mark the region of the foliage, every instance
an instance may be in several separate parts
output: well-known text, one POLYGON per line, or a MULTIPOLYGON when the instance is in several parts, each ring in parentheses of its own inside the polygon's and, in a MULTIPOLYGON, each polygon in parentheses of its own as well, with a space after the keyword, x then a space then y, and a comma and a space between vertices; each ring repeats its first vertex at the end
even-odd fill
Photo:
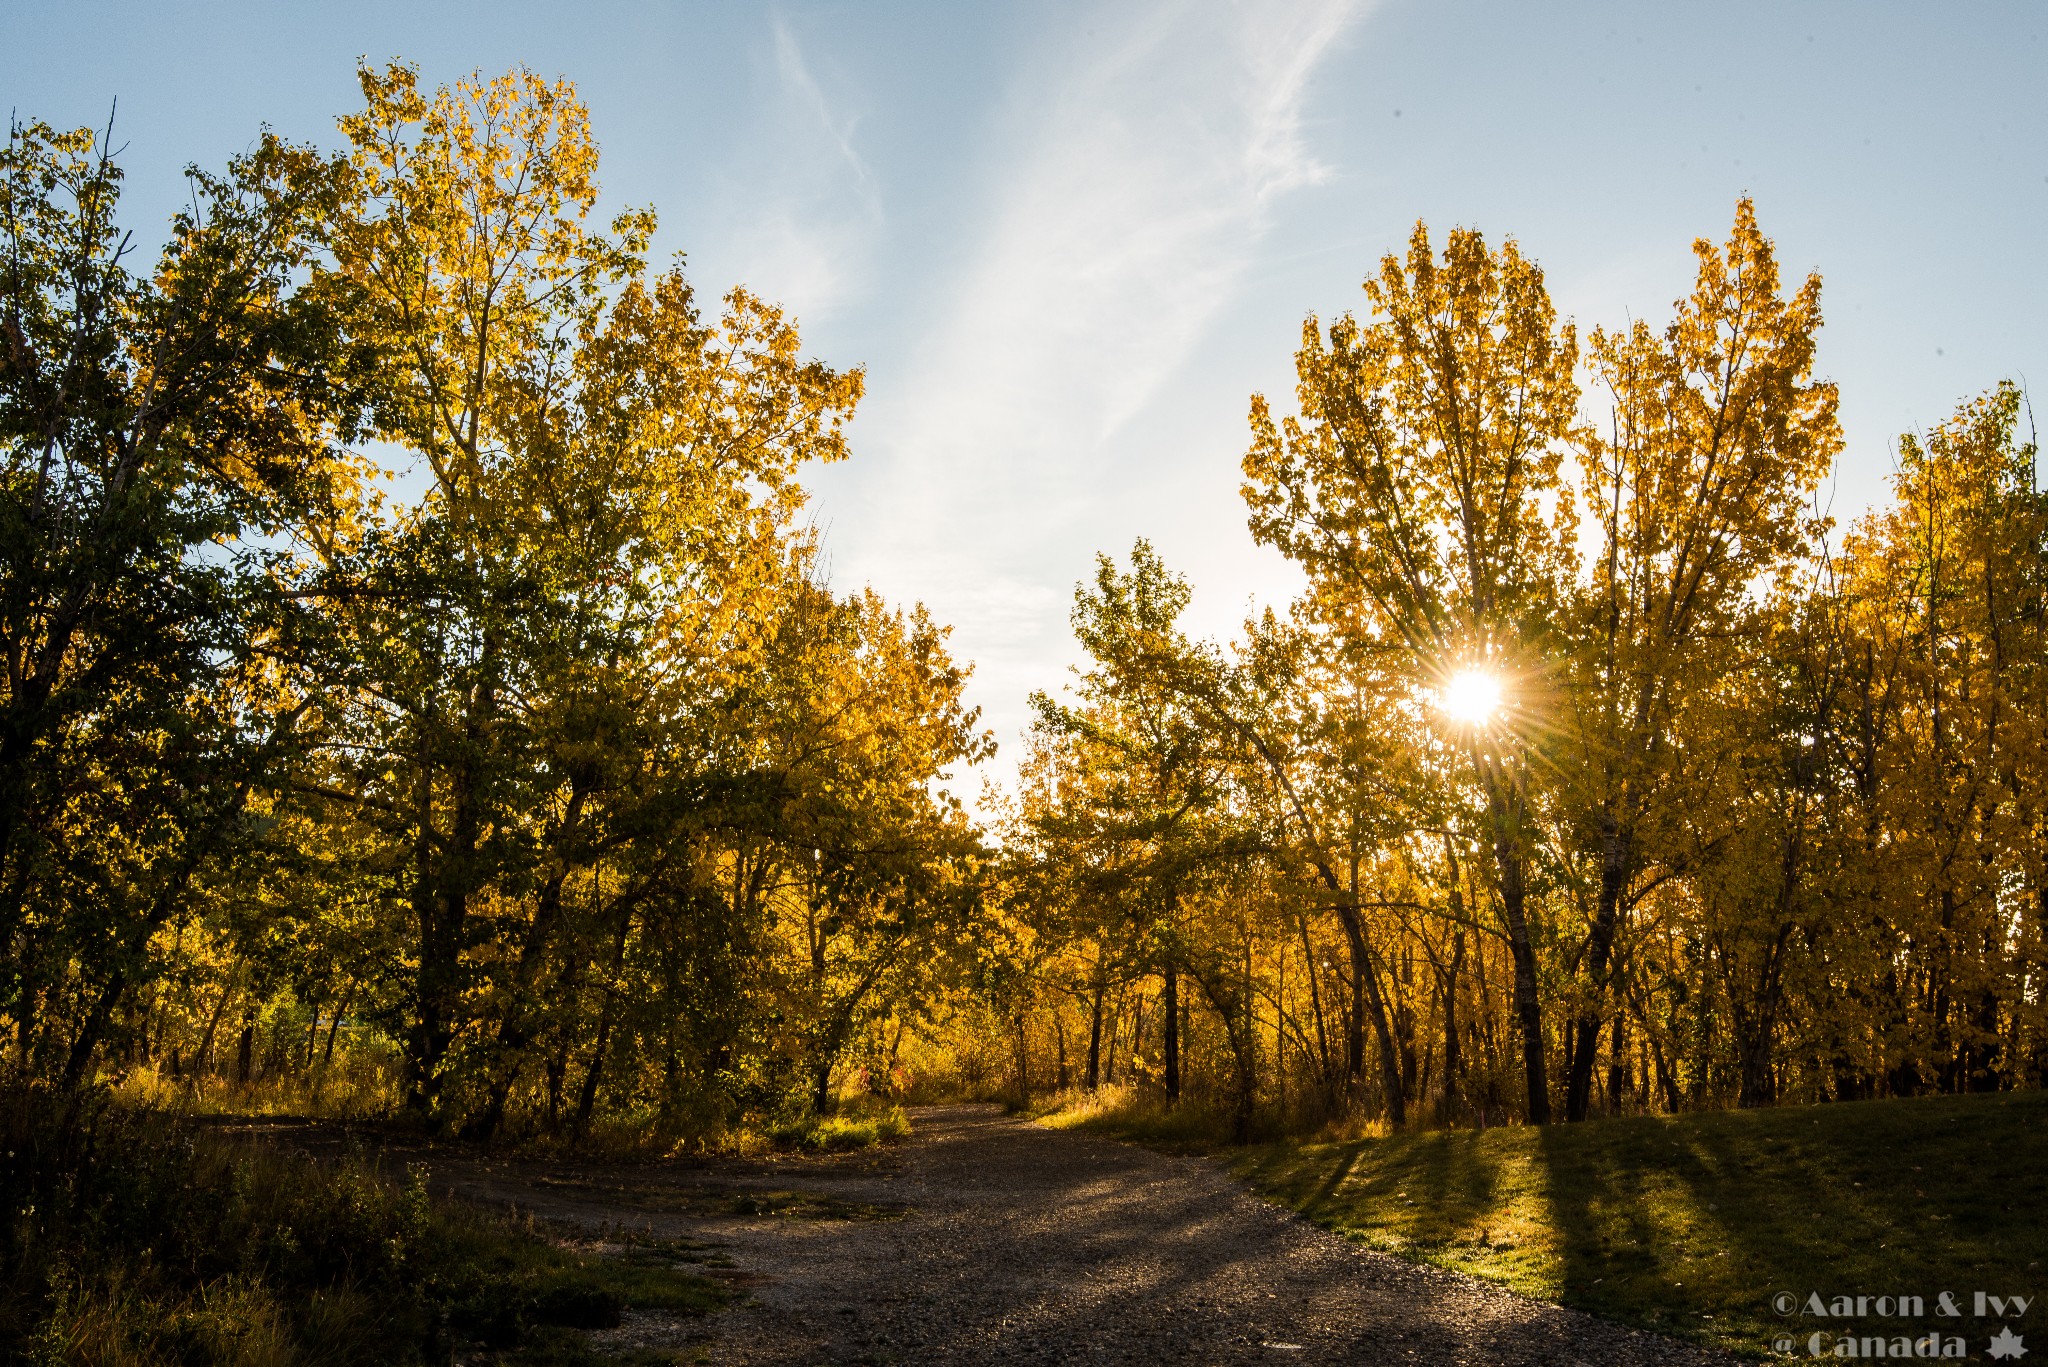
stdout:
POLYGON ((885 1141, 903 1138, 911 1132, 910 1122, 899 1106, 859 1108, 856 1112, 822 1117, 810 1114, 770 1127, 767 1137, 779 1147, 826 1152, 836 1152, 870 1147, 885 1141))
POLYGON ((1665 326, 1579 332, 1556 316, 1535 263, 1462 228, 1438 251, 1423 227, 1365 283, 1369 314, 1304 325, 1294 414, 1254 397, 1244 487, 1253 534, 1300 564, 1307 587, 1288 613, 1265 612, 1229 644, 1192 640, 1176 625, 1192 591, 1144 542, 1077 588, 1073 626, 1087 657, 1066 700, 1045 697, 1006 845, 1015 858, 1002 901, 1015 945, 1002 998, 1016 1102, 1047 1088, 1151 1087, 1246 1136, 1255 1129, 1551 1120, 1553 1080, 1563 1079, 1563 1117, 2039 1086, 2048 1081, 2048 879, 2041 864, 2047 512, 2017 387, 2000 384, 1930 431, 1900 439, 1896 499, 1840 537, 1813 501, 1842 445, 1832 384, 1816 377, 1820 278, 1787 289, 1751 203, 1740 202, 1727 241, 1695 243, 1696 284, 1665 326))
POLYGON ((572 86, 519 72, 426 90, 410 66, 361 69, 362 100, 331 155, 266 139, 220 177, 195 173, 199 198, 150 279, 130 273, 115 222, 119 169, 91 134, 17 128, 6 161, 3 548, 0 623, 11 671, 0 707, 0 999, 16 1074, 78 1088, 100 1077, 233 1108, 292 1093, 317 1106, 334 1078, 358 1107, 393 1091, 414 1124, 486 1137, 508 1126, 571 1139, 625 1123, 671 1146, 830 1107, 850 1077, 887 1070, 905 1027, 961 982, 981 914, 979 837, 945 786, 951 768, 989 753, 939 623, 867 591, 835 592, 800 517, 806 464, 839 460, 864 377, 805 357, 794 321, 740 287, 706 315, 681 271, 648 267, 649 209, 597 226, 597 144, 572 86))
MULTIPOLYGON (((991 752, 941 622, 825 576, 802 485, 813 464, 842 460, 867 377, 806 356, 795 320, 740 285, 702 302, 680 267, 651 265, 652 209, 599 220, 598 142, 572 85, 520 71, 431 89, 398 64, 366 68, 331 152, 265 137, 195 189, 148 272, 132 265, 107 138, 16 123, 0 166, 0 1012, 12 1080, 80 1100, 101 1087, 203 1111, 348 1107, 436 1131, 665 1152, 762 1142, 821 1148, 888 1137, 902 1099, 955 1091, 1182 1135, 1473 1125, 1566 1118, 2033 1088, 2048 1082, 2048 514, 2023 394, 2001 383, 1898 445, 1893 500, 1841 533, 1813 502, 1844 444, 1819 359, 1820 278, 1789 285, 1746 199, 1665 324, 1579 332, 1514 241, 1417 229, 1364 283, 1365 310, 1303 325, 1292 411, 1254 396, 1243 486, 1253 535, 1302 569, 1304 593, 1220 643, 1187 632, 1193 586, 1142 540, 1078 587, 1071 621, 1085 658, 1065 694, 1040 693, 1019 788, 985 834, 951 788, 991 752)), ((60 1201, 16 1222, 44 1322, 128 1324, 156 1296, 174 1321, 301 1335, 331 1284, 283 1252, 150 1283, 60 1201)), ((332 1222, 314 1206, 208 1210, 254 1232, 332 1222)), ((542 1312, 516 1298, 478 1316, 516 1326, 542 1312)), ((135 1180, 171 1169, 137 1138, 135 1180)))

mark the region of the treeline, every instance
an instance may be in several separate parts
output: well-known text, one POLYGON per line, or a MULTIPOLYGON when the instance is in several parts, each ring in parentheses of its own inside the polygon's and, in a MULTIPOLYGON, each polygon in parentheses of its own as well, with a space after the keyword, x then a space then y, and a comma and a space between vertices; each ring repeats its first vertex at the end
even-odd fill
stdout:
POLYGON ((1359 1115, 1450 1123, 2041 1085, 2048 1070, 2048 671, 2042 630, 2048 520, 2023 396, 2002 384, 1898 447, 1893 501, 1840 533, 1818 501, 1841 446, 1833 387, 1815 375, 1819 279, 1788 288, 1746 201, 1667 325, 1578 335, 1514 245, 1421 230, 1367 282, 1364 315, 1305 325, 1291 414, 1254 399, 1244 487, 1254 535, 1301 566, 1307 592, 1226 646, 1188 637, 1188 586, 1143 544, 1080 588, 1073 621, 1088 662, 1065 697, 1040 696, 1020 792, 992 849, 944 785, 989 752, 938 624, 868 593, 835 593, 802 516, 805 466, 840 459, 864 377, 804 358, 793 322, 741 288, 704 311, 680 271, 650 266, 651 211, 597 221, 596 145, 572 88, 521 73, 430 91, 401 65, 361 71, 364 101, 329 152, 267 136, 219 173, 191 172, 192 200, 146 272, 116 222, 121 169, 94 134, 15 124, 0 166, 0 650, 0 1026, 13 1079, 71 1089, 137 1075, 185 1084, 344 1072, 439 1128, 696 1135, 830 1105, 847 1086, 900 1087, 904 1068, 1013 1092, 1122 1083, 1212 1106, 1240 1132, 1359 1115))
POLYGON ((144 1070, 172 1079, 314 1066, 335 1053, 388 1060, 401 1103, 428 1122, 486 1136, 509 1123, 579 1134, 600 1116, 687 1134, 828 1098, 842 1079, 885 1053, 971 946, 981 845, 942 779, 987 751, 940 629, 922 612, 829 588, 801 516, 803 468, 838 459, 864 377, 804 358, 793 323, 741 288, 706 312, 679 270, 650 267, 651 211, 595 220, 597 148, 573 88, 521 73, 429 91, 399 65, 360 72, 364 99, 330 152, 266 136, 220 173, 191 172, 192 202, 146 271, 116 221, 120 171, 103 138, 16 123, 0 166, 0 650, 0 1016, 15 1077, 72 1088, 144 1070))
POLYGON ((1013 973, 984 1042, 1027 1088, 1132 1081, 1223 1110, 1241 1135, 1264 1123, 1312 1124, 1351 1112, 1456 1123, 2036 1086, 2048 1080, 2048 658, 2043 619, 2048 517, 2023 395, 2003 383, 1897 447, 1892 500, 1840 535, 1820 502, 1841 442, 1834 386, 1816 377, 1819 277, 1788 287, 1746 200, 1725 244, 1696 243, 1697 283, 1666 324, 1579 334, 1556 316, 1537 265, 1464 229, 1437 248, 1423 227, 1365 283, 1365 314, 1305 324, 1292 414, 1254 398, 1243 489, 1254 535, 1298 564, 1309 587, 1286 614, 1266 613, 1228 647, 1191 639, 1179 624, 1190 590, 1144 543, 1079 588, 1072 622, 1088 661, 1065 697, 1040 696, 1025 791, 1011 823, 1013 973))

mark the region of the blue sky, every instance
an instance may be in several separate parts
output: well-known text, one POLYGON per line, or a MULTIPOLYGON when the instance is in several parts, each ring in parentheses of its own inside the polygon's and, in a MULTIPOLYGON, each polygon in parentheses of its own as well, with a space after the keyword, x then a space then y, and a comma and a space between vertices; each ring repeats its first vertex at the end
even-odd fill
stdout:
POLYGON ((267 122, 288 136, 332 143, 332 117, 354 105, 354 59, 410 58, 430 82, 522 64, 575 79, 594 114, 609 200, 658 208, 661 252, 686 251, 700 293, 742 282, 796 312, 813 353, 870 376, 852 460, 813 479, 837 582, 928 603, 978 670, 973 695, 1011 753, 1029 689, 1057 685, 1073 655, 1064 615, 1093 555, 1147 535, 1196 582, 1195 626, 1228 634, 1252 603, 1285 599, 1295 582, 1285 564, 1250 543, 1236 491, 1249 394, 1289 395, 1301 320, 1354 307, 1360 280, 1418 219, 1514 236, 1545 268, 1558 307, 1585 326, 1662 318, 1689 281, 1693 237, 1725 234, 1737 196, 1750 192, 1790 274, 1818 268, 1826 280, 1821 370, 1840 384, 1848 442, 1832 501, 1845 518, 1883 494, 1897 432, 1930 424, 1999 377, 2048 378, 2048 100, 2041 95, 2048 8, 2037 3, 1508 4, 1270 0, 1266 3, 798 4, 61 4, 0 0, 0 91, 18 115, 68 124, 102 121, 118 96, 132 222, 146 238, 181 199, 184 163, 219 164, 267 122))

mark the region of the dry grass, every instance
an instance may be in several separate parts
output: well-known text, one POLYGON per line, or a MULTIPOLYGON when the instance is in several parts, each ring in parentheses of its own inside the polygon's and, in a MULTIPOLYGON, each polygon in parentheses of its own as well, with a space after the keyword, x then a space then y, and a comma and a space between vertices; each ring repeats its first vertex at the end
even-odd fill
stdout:
POLYGON ((384 1052, 351 1050, 304 1072, 261 1077, 244 1084, 220 1075, 169 1076, 154 1069, 138 1069, 123 1076, 111 1092, 126 1107, 184 1115, 205 1116, 291 1117, 312 1116, 342 1120, 366 1120, 387 1117, 397 1110, 400 1092, 398 1059, 384 1052))
POLYGON ((430 1201, 422 1174, 387 1175, 360 1157, 330 1163, 205 1132, 175 1117, 127 1108, 103 1096, 78 1100, 30 1091, 0 1100, 0 1361, 135 1367, 214 1363, 267 1367, 444 1362, 458 1352, 470 1361, 596 1363, 578 1331, 614 1324, 625 1306, 704 1312, 723 1302, 716 1283, 677 1268, 681 1254, 594 1256, 496 1216, 430 1201))

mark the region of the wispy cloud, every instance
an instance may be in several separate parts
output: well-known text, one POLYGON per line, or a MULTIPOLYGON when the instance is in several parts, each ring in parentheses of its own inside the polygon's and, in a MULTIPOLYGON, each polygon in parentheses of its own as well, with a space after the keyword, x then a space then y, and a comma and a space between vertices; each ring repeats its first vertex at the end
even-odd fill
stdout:
POLYGON ((1107 6, 1022 72, 1012 92, 1012 127, 988 162, 987 211, 944 312, 933 320, 906 380, 876 398, 864 423, 863 458, 886 460, 888 528, 863 531, 852 562, 863 572, 914 588, 957 625, 955 647, 978 663, 977 692, 1004 741, 1022 720, 1029 688, 1056 684, 1072 558, 1045 553, 1076 515, 1119 492, 1104 458, 1133 419, 1160 398, 1250 268, 1281 200, 1328 175, 1304 136, 1304 102, 1311 76, 1359 7, 1353 0, 1296 0, 1292 3, 1107 6))
POLYGON ((773 19, 776 65, 785 92, 804 107, 836 148, 841 161, 863 188, 871 187, 871 178, 867 167, 853 145, 854 118, 842 115, 833 109, 810 70, 794 33, 785 20, 778 15, 773 19))
POLYGON ((925 429, 903 434, 909 452, 976 448, 989 439, 1011 447, 1059 446, 1076 456, 1097 445, 1140 409, 1184 357, 1251 258, 1276 199, 1327 174, 1301 138, 1301 102, 1307 78, 1352 9, 1344 0, 1311 0, 1298 4, 1203 9, 1174 4, 1141 11, 1083 52, 1060 54, 1064 75, 1024 94, 1026 108, 1046 103, 1019 165, 1004 167, 987 236, 914 389, 925 429))
POLYGON ((744 155, 745 179, 738 188, 731 255, 737 277, 786 306, 807 322, 826 316, 859 295, 866 285, 866 268, 884 219, 878 183, 856 145, 858 115, 828 95, 795 30, 781 15, 771 18, 772 79, 768 112, 756 127, 757 144, 744 155))

